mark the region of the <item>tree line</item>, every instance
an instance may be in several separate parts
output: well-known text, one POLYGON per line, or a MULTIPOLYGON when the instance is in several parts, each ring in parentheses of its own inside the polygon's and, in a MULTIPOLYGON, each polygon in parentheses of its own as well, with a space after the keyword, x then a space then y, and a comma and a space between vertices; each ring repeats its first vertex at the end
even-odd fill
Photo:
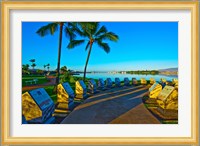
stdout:
POLYGON ((44 70, 38 69, 34 71, 35 66, 36 68, 36 62, 35 64, 36 60, 34 59, 30 59, 32 60, 28 60, 33 64, 31 64, 32 70, 29 69, 30 65, 28 64, 23 64, 22 67, 22 74, 28 74, 35 73, 42 74, 46 71, 45 69, 47 66, 47 68, 49 72, 50 66, 50 64, 49 63, 45 65, 44 66, 44 70))
POLYGON ((131 74, 146 74, 147 75, 148 74, 155 75, 159 74, 159 71, 155 70, 138 70, 136 71, 126 71, 126 73, 131 74))

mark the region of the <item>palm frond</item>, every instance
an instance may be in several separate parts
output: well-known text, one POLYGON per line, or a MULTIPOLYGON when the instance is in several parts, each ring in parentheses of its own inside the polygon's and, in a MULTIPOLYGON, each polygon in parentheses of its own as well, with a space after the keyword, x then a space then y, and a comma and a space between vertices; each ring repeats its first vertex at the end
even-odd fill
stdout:
POLYGON ((99 36, 97 39, 102 40, 110 40, 116 42, 117 42, 119 38, 118 35, 114 34, 116 33, 110 32, 106 32, 108 33, 105 33, 99 36))
POLYGON ((47 25, 42 27, 39 29, 38 29, 36 33, 41 36, 43 37, 44 36, 49 34, 53 35, 56 30, 57 32, 58 26, 60 24, 56 23, 51 23, 47 25))
POLYGON ((99 25, 98 22, 78 22, 77 24, 81 26, 82 29, 96 29, 98 26, 99 25))
POLYGON ((101 33, 106 33, 107 31, 106 27, 104 26, 102 26, 95 34, 96 37, 99 37, 97 36, 103 34, 101 33))
POLYGON ((101 41, 97 41, 98 46, 103 49, 106 53, 109 53, 110 52, 110 48, 108 44, 101 41))
POLYGON ((69 38, 71 40, 75 39, 76 35, 73 30, 73 28, 67 27, 65 27, 65 31, 64 31, 67 38, 69 38))
POLYGON ((68 45, 67 48, 70 49, 71 49, 85 42, 85 40, 71 40, 68 45))
POLYGON ((66 27, 70 28, 70 30, 75 34, 79 34, 77 35, 83 36, 83 32, 81 31, 79 22, 68 22, 68 26, 66 27))
POLYGON ((100 25, 99 22, 94 22, 90 24, 91 29, 90 27, 91 33, 93 36, 97 31, 100 25))
POLYGON ((94 24, 91 22, 82 22, 78 23, 80 27, 82 34, 82 36, 90 38, 92 37, 92 31, 90 30, 94 29, 94 24))
POLYGON ((30 59, 32 60, 28 60, 31 62, 35 62, 35 59, 30 59))

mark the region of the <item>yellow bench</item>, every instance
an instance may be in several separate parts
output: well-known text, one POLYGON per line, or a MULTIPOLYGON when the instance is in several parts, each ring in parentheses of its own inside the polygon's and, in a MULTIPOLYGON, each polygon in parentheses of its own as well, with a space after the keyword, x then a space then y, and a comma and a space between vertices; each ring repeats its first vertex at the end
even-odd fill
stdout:
POLYGON ((147 83, 147 82, 145 78, 141 78, 141 83, 142 85, 146 85, 147 83))

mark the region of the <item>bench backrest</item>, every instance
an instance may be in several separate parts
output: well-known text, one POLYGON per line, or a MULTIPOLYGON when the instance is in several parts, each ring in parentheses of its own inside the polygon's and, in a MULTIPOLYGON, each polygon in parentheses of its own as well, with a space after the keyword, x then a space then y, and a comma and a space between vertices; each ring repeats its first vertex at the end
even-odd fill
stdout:
POLYGON ((167 98, 173 91, 175 88, 172 86, 170 86, 166 85, 160 93, 159 92, 158 99, 164 102, 167 98))
POLYGON ((107 78, 106 81, 107 88, 108 87, 112 87, 112 82, 111 78, 107 78))
POLYGON ((119 78, 115 78, 115 84, 116 86, 120 86, 121 83, 119 78))
POLYGON ((124 85, 129 85, 130 83, 129 79, 126 77, 124 79, 124 85))
POLYGON ((105 86, 104 80, 101 78, 99 78, 98 83, 98 87, 102 87, 101 88, 105 86))
POLYGON ((76 81, 75 85, 76 87, 75 88, 76 94, 86 94, 87 92, 87 88, 84 82, 82 81, 84 80, 78 80, 80 81, 76 81))
POLYGON ((96 92, 97 88, 97 86, 96 82, 92 79, 90 79, 88 83, 88 88, 91 93, 92 93, 96 92))

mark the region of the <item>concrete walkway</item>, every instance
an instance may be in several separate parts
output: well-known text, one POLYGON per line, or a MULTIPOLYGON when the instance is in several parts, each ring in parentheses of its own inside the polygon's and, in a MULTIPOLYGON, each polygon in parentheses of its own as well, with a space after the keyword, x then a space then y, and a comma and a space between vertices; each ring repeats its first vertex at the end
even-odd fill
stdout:
POLYGON ((136 86, 122 87, 110 89, 105 91, 101 91, 100 93, 95 94, 87 99, 80 105, 73 110, 62 122, 61 124, 160 124, 160 123, 146 108, 143 104, 142 99, 143 95, 147 93, 148 89, 146 86, 136 86))

